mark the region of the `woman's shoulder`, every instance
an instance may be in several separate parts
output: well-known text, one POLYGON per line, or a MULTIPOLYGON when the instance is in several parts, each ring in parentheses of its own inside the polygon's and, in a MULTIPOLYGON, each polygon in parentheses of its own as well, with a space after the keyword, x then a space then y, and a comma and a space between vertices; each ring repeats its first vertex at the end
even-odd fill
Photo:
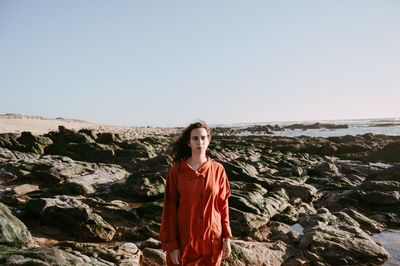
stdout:
POLYGON ((175 173, 176 173, 182 169, 183 165, 183 160, 181 160, 177 162, 174 162, 170 168, 170 172, 175 173))
POLYGON ((170 168, 170 171, 173 172, 177 171, 178 170, 180 166, 179 167, 179 162, 175 163, 174 162, 170 168))
POLYGON ((224 168, 223 164, 219 162, 214 160, 213 158, 211 161, 212 166, 216 168, 219 168, 224 169, 224 168))

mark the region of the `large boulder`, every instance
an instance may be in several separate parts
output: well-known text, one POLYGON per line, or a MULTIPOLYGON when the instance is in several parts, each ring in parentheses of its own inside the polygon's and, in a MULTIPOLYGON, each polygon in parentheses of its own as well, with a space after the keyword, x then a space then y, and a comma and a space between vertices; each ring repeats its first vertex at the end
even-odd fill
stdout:
POLYGON ((166 177, 170 168, 170 158, 165 155, 159 155, 153 158, 138 161, 130 165, 129 167, 133 173, 123 182, 114 184, 112 187, 113 194, 126 198, 144 201, 148 201, 156 199, 163 199, 166 182, 166 177))
POLYGON ((283 264, 290 256, 293 256, 293 252, 285 243, 281 241, 277 241, 273 243, 267 242, 258 242, 238 240, 232 240, 231 243, 232 253, 230 257, 222 261, 222 265, 227 266, 279 266, 283 264))
POLYGON ((16 157, 13 152, 6 148, 0 147, 0 161, 15 160, 16 160, 16 157))
POLYGON ((30 233, 26 227, 18 218, 13 215, 6 205, 0 203, 0 244, 17 247, 30 247, 35 245, 30 233))
POLYGON ((65 242, 60 244, 60 248, 67 250, 72 250, 71 254, 72 253, 84 259, 85 261, 91 263, 88 265, 115 265, 134 266, 141 265, 140 261, 142 258, 142 252, 134 243, 128 242, 118 242, 101 244, 80 242, 65 242))
POLYGON ((376 243, 371 237, 360 228, 360 224, 350 216, 343 212, 339 212, 334 215, 330 213, 328 209, 323 208, 318 210, 316 214, 301 216, 299 222, 304 228, 304 234, 301 239, 299 245, 301 249, 309 260, 322 265, 379 265, 384 263, 387 259, 389 255, 387 251, 381 246, 376 243))
POLYGON ((27 212, 39 217, 43 222, 60 227, 66 231, 72 234, 77 238, 82 240, 99 241, 109 241, 113 239, 116 230, 100 216, 92 211, 90 207, 74 197, 62 195, 54 198, 49 198, 33 199, 27 203, 27 212))
POLYGON ((20 137, 16 140, 20 143, 14 148, 17 150, 27 152, 32 152, 38 154, 43 154, 46 147, 52 144, 52 140, 50 138, 43 136, 36 136, 34 135, 30 132, 22 132, 20 137))
POLYGON ((400 162, 400 151, 399 153, 400 147, 400 142, 395 142, 387 145, 381 149, 374 151, 369 152, 366 159, 369 160, 377 161, 390 162, 394 163, 396 162, 400 162))
POLYGON ((73 254, 64 251, 56 247, 39 247, 35 248, 15 251, 0 256, 0 261, 1 265, 9 266, 18 265, 29 265, 46 266, 50 265, 67 266, 73 265, 78 266, 108 266, 108 264, 100 263, 92 263, 88 260, 86 261, 82 258, 73 254))
POLYGON ((36 159, 23 159, 16 162, 10 162, 0 168, 0 180, 14 181, 21 184, 28 183, 40 185, 42 195, 48 196, 64 194, 75 195, 87 195, 99 191, 106 191, 111 185, 124 179, 130 174, 120 166, 113 164, 101 164, 78 162, 73 161, 70 157, 51 155, 46 155, 36 159))
POLYGON ((233 182, 231 187, 232 189, 232 195, 229 199, 230 209, 231 226, 236 235, 240 237, 249 237, 258 240, 266 240, 268 235, 268 223, 273 216, 283 211, 288 205, 288 198, 283 190, 272 193, 268 193, 268 191, 260 185, 255 183, 237 182, 233 182))

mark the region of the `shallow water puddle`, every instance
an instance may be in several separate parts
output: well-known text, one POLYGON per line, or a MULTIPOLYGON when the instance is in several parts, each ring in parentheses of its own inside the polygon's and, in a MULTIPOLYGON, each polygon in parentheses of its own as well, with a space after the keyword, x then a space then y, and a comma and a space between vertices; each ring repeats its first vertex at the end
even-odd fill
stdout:
POLYGON ((381 233, 373 235, 372 238, 377 242, 382 244, 384 248, 388 251, 389 255, 389 259, 382 265, 387 266, 396 266, 400 265, 400 230, 388 230, 390 231, 385 231, 381 233))
POLYGON ((288 228, 288 232, 290 231, 294 231, 300 233, 302 235, 304 234, 303 230, 305 229, 298 223, 297 223, 293 225, 288 228))

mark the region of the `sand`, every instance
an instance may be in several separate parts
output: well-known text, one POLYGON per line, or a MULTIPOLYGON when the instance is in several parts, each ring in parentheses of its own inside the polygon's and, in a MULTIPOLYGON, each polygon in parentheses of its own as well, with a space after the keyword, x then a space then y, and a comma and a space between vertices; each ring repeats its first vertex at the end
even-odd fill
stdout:
POLYGON ((175 134, 179 128, 145 127, 129 127, 110 125, 98 124, 76 119, 72 119, 56 118, 54 119, 37 116, 22 115, 16 114, 7 114, 5 115, 0 115, 0 133, 20 133, 26 131, 28 131, 35 135, 40 135, 48 133, 50 131, 58 131, 58 127, 61 125, 68 129, 76 130, 77 131, 84 128, 88 129, 92 129, 98 132, 108 132, 117 133, 127 137, 135 138, 144 137, 150 135, 156 135, 175 134))

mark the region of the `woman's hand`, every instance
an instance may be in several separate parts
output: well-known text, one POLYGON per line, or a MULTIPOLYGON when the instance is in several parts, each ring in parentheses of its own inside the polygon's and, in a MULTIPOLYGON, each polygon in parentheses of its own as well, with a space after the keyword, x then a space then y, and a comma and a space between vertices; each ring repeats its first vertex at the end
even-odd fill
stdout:
POLYGON ((224 238, 223 241, 222 254, 222 258, 224 259, 229 257, 231 253, 231 251, 230 238, 224 238))
POLYGON ((179 265, 180 263, 180 253, 179 249, 176 249, 170 252, 170 257, 173 264, 179 265))

